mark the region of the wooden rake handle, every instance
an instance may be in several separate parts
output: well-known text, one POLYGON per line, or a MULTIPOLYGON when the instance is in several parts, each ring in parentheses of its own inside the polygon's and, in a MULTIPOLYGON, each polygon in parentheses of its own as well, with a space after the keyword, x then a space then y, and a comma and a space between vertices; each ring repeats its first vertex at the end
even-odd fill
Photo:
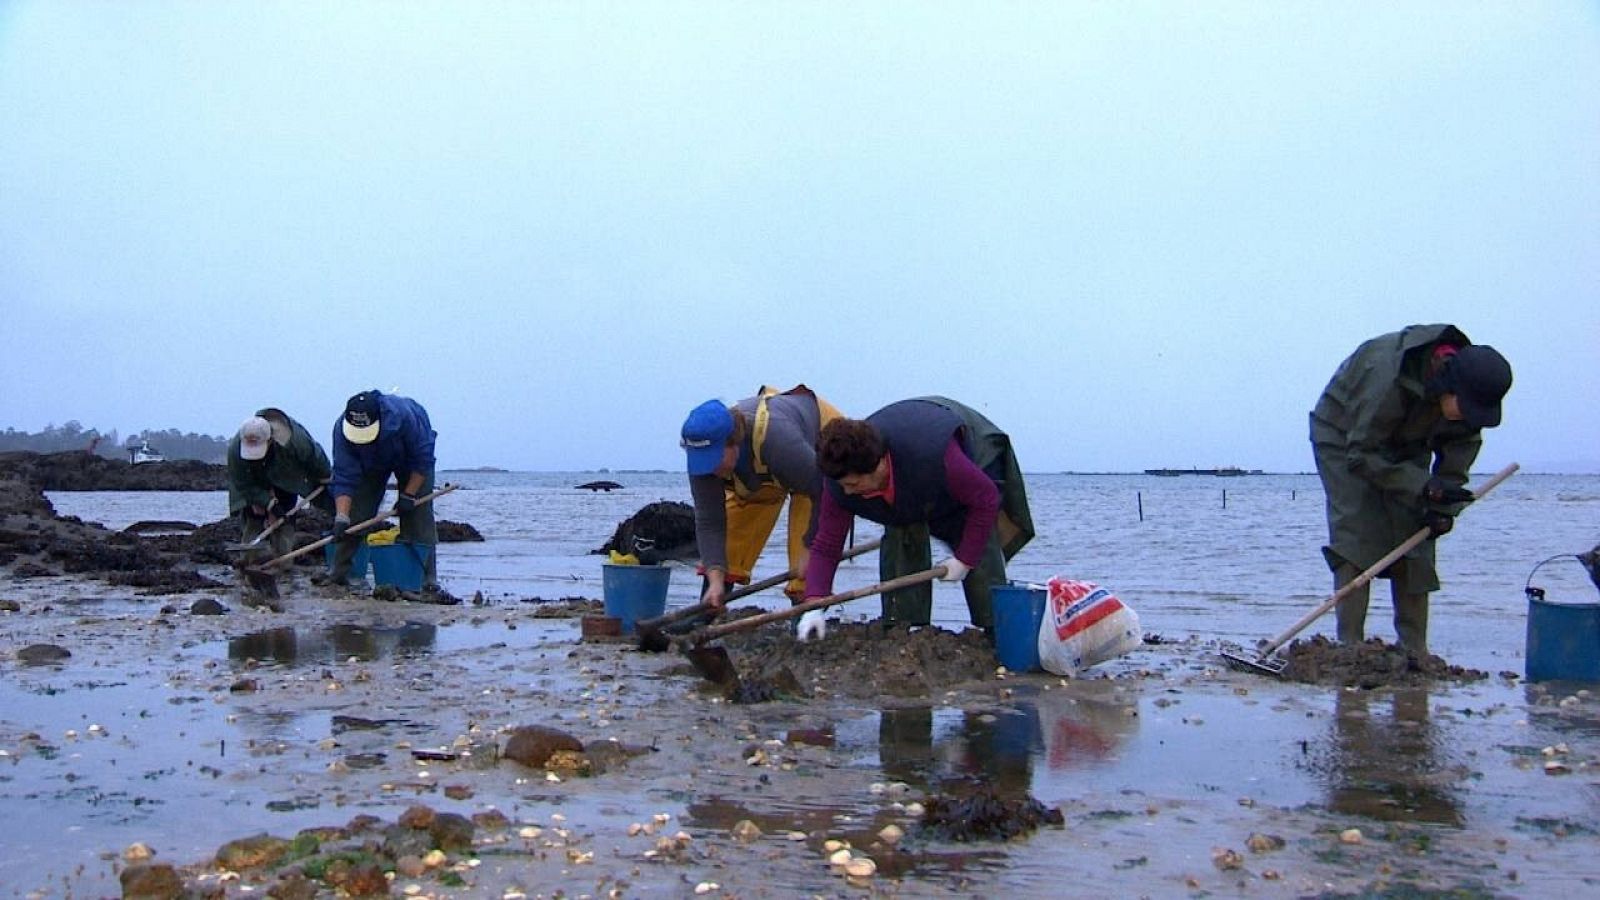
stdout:
MULTIPOLYGON (((1427 540, 1431 529, 1423 527, 1409 537, 1405 541, 1334 593, 1318 607, 1309 612, 1288 629, 1273 639, 1260 650, 1259 658, 1266 658, 1304 629, 1335 606, 1350 593, 1366 585, 1396 561, 1427 540)), ((1474 503, 1486 495, 1520 468, 1519 464, 1511 463, 1493 476, 1475 491, 1474 503)))
MULTIPOLYGON (((336 536, 328 535, 304 546, 252 568, 253 572, 266 572, 277 566, 320 548, 336 540, 336 536)), ((347 529, 347 534, 358 534, 365 529, 399 513, 391 508, 361 522, 350 525, 347 529)), ((427 503, 438 497, 457 489, 460 485, 448 484, 443 487, 416 499, 417 504, 427 503)))
POLYGON ((726 634, 752 629, 771 622, 797 617, 813 610, 818 610, 856 599, 928 582, 944 577, 947 571, 945 566, 940 565, 933 568, 860 588, 810 600, 792 606, 786 609, 754 615, 731 622, 700 629, 689 635, 682 643, 697 646, 726 634))
POLYGON ((288 511, 278 517, 271 525, 266 528, 248 543, 244 545, 244 549, 253 548, 263 541, 286 522, 289 517, 301 511, 326 489, 326 484, 321 484, 314 491, 302 498, 288 511))
MULTIPOLYGON (((736 589, 728 593, 724 600, 724 604, 754 594, 802 575, 792 569, 782 573, 736 589)), ((878 549, 881 544, 881 539, 875 539, 860 544, 843 553, 840 558, 841 562, 878 549)))
MULTIPOLYGON (((643 631, 653 630, 701 615, 717 608, 703 602, 651 619, 636 622, 636 630, 643 631)), ((724 597, 723 607, 735 600, 749 596, 802 575, 791 569, 784 572, 733 590, 724 597)), ((874 539, 855 546, 841 556, 841 562, 878 549, 882 540, 874 539)))

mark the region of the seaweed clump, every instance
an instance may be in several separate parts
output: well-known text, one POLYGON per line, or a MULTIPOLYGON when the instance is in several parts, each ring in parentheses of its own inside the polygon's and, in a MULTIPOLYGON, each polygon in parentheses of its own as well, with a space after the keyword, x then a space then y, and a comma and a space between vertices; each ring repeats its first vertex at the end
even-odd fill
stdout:
POLYGON ((988 787, 979 787, 968 795, 933 797, 927 801, 919 828, 923 836, 960 842, 970 842, 986 840, 1003 841, 1030 834, 1043 825, 1064 826, 1064 817, 1060 809, 1046 807, 1033 797, 1024 795, 1022 799, 1007 799, 988 787))

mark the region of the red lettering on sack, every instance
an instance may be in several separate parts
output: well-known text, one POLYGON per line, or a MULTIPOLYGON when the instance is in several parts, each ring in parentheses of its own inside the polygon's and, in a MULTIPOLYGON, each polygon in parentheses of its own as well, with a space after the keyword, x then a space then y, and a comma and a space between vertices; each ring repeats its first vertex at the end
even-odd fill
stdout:
POLYGON ((1059 639, 1065 640, 1086 630, 1107 617, 1116 613, 1124 608, 1120 601, 1112 596, 1107 596, 1104 600, 1094 603, 1086 610, 1071 614, 1065 619, 1065 625, 1057 624, 1056 631, 1059 639))

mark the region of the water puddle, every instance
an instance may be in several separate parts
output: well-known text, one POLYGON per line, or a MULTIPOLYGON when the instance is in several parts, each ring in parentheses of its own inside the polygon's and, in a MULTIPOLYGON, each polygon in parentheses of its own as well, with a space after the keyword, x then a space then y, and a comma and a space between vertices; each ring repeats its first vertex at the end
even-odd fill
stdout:
POLYGON ((370 662, 386 658, 411 659, 433 653, 439 628, 431 624, 408 622, 398 626, 386 627, 338 624, 316 629, 289 627, 266 629, 227 640, 227 656, 234 663, 270 663, 285 666, 310 665, 352 660, 370 662))
POLYGON ((440 625, 422 622, 407 621, 396 625, 341 623, 312 627, 287 626, 260 630, 226 640, 226 658, 237 666, 268 664, 286 667, 308 666, 347 662, 406 661, 467 651, 502 648, 514 641, 524 643, 535 629, 504 623, 440 625))

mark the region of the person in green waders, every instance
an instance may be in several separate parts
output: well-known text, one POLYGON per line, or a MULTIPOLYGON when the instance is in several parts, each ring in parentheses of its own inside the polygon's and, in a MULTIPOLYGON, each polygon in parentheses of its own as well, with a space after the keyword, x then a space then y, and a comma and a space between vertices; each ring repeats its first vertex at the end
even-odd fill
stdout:
MULTIPOLYGON (((855 515, 887 526, 878 556, 883 581, 931 568, 930 534, 952 548, 943 580, 962 583, 972 623, 993 635, 992 586, 1006 582, 1005 565, 1035 535, 1022 475, 1007 435, 977 411, 944 397, 926 397, 895 402, 862 420, 838 418, 823 427, 816 460, 825 478, 817 524, 806 572, 805 597, 811 599, 829 595, 846 536, 855 515)), ((932 619, 932 586, 926 583, 883 594, 881 601, 884 624, 927 625, 932 619)), ((801 640, 826 635, 822 609, 803 614, 797 629, 801 640)))
MULTIPOLYGON (((1475 345, 1453 324, 1416 325, 1366 341, 1339 366, 1310 415, 1310 434, 1318 473, 1325 488, 1329 541, 1322 551, 1341 588, 1425 525, 1435 538, 1450 532, 1454 517, 1474 496, 1464 486, 1481 446, 1481 430, 1501 423, 1501 400, 1512 385, 1512 369, 1503 356, 1488 345, 1475 345)), ((1401 646, 1414 655, 1427 655, 1429 593, 1440 587, 1435 565, 1435 541, 1430 538, 1378 575, 1390 579, 1396 632, 1401 646)), ((1366 585, 1346 596, 1337 607, 1337 632, 1340 642, 1361 643, 1370 592, 1366 585)))

